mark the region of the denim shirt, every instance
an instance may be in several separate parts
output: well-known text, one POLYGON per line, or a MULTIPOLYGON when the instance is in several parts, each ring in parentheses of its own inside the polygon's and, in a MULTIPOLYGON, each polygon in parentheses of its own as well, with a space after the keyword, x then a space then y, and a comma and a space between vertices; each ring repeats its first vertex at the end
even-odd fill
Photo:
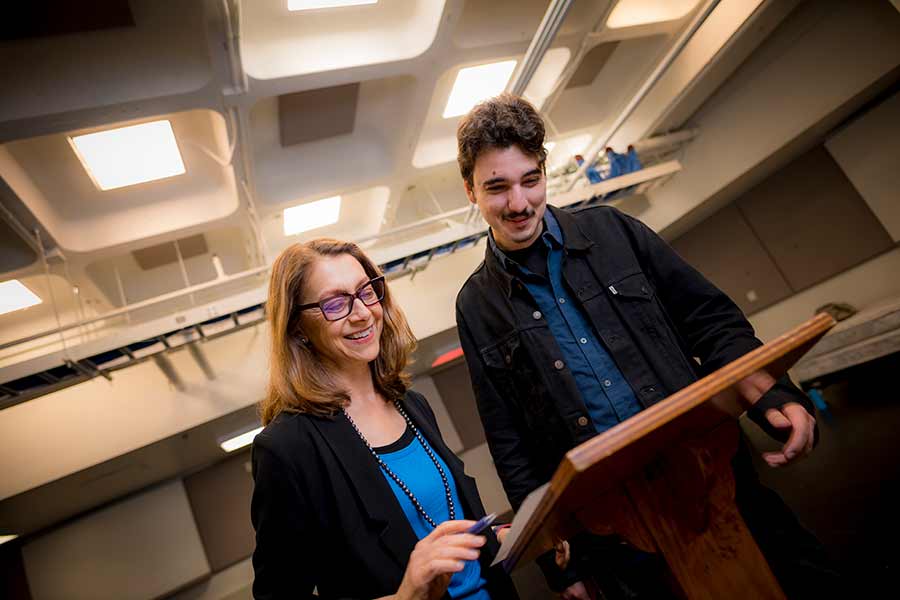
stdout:
POLYGON ((570 370, 597 432, 601 432, 638 413, 642 408, 634 393, 610 355, 599 340, 585 314, 563 281, 562 262, 564 253, 562 232, 554 215, 548 209, 544 217, 545 230, 539 241, 547 245, 547 271, 549 278, 536 274, 509 258, 496 244, 490 234, 488 242, 495 255, 506 270, 520 278, 542 312, 570 370))

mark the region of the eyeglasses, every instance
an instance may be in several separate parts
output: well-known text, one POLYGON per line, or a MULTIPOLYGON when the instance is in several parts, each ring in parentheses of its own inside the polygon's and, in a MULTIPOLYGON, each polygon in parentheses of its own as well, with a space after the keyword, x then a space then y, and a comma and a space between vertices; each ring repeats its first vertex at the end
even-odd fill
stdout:
POLYGON ((298 306, 298 310, 320 309, 325 319, 329 321, 336 321, 346 317, 352 312, 354 302, 357 298, 366 306, 372 306, 384 299, 385 289, 384 276, 379 276, 368 281, 353 294, 346 293, 328 297, 318 302, 298 306))

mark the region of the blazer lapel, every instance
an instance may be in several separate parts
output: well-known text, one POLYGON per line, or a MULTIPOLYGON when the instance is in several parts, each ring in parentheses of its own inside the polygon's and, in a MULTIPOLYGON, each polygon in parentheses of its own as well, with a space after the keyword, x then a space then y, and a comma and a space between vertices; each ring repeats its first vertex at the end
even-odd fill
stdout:
POLYGON ((405 568, 410 554, 418 540, 401 507, 383 474, 377 462, 342 412, 331 418, 317 418, 312 421, 323 437, 340 463, 359 499, 362 507, 371 521, 377 523, 380 537, 385 547, 401 568, 405 568))

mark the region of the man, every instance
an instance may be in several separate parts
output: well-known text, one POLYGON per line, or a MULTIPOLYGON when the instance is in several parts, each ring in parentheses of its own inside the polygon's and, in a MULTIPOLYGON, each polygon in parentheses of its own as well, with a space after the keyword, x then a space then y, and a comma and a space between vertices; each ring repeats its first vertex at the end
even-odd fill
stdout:
MULTIPOLYGON (((491 227, 484 262, 467 280, 457 298, 457 325, 490 450, 512 507, 517 510, 526 495, 550 479, 565 452, 761 345, 743 314, 731 300, 686 263, 646 226, 610 207, 601 206, 571 213, 546 205, 544 126, 533 106, 518 97, 503 95, 478 105, 458 124, 458 160, 467 196, 491 227)), ((779 497, 757 483, 745 447, 734 461, 739 509, 789 595, 809 593, 803 568, 824 561, 817 541, 801 528, 779 497)), ((553 568, 552 554, 538 560, 552 586, 569 599, 588 598, 583 579, 594 578, 606 597, 662 597, 665 588, 657 561, 608 538, 589 536, 573 540, 572 561, 565 573, 553 568)), ((750 416, 772 434, 787 438, 781 451, 763 454, 770 466, 784 465, 812 451, 815 429, 812 404, 786 379, 777 383, 763 371, 739 383, 739 392, 752 407, 750 416)))

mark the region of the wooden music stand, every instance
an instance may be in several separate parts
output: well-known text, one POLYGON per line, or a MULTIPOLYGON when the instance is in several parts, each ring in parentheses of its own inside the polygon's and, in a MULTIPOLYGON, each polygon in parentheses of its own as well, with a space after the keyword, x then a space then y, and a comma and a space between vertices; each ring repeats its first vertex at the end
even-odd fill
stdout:
POLYGON ((548 485, 524 502, 509 534, 511 546, 503 562, 508 571, 552 548, 557 540, 569 539, 583 530, 602 535, 617 534, 644 551, 662 554, 671 572, 675 593, 691 600, 732 598, 785 599, 784 594, 736 508, 731 460, 737 449, 739 430, 736 418, 745 410, 733 385, 762 368, 778 379, 836 323, 828 314, 820 314, 789 332, 742 357, 568 452, 548 485))

